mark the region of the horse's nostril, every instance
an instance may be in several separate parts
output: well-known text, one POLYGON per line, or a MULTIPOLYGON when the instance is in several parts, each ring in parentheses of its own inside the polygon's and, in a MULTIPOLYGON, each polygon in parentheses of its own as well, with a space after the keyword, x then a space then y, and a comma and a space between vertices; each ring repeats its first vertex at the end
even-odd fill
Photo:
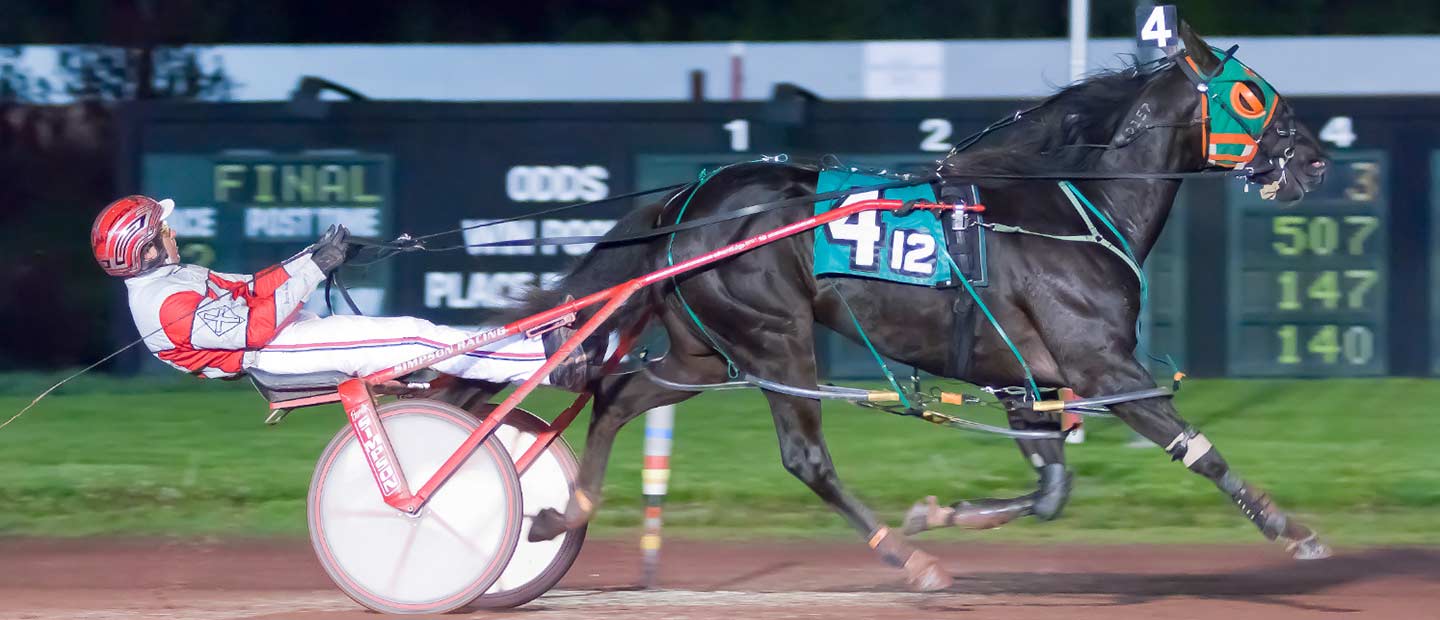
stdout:
POLYGON ((1310 163, 1310 167, 1312 172, 1319 173, 1323 172, 1327 168, 1328 162, 1324 160, 1315 160, 1310 163))

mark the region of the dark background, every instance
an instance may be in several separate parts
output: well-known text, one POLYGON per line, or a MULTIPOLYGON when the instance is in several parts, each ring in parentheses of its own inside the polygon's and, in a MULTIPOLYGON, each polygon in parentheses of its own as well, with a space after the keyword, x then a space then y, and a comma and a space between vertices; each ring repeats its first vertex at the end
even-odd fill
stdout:
MULTIPOLYGON (((115 105, 136 100, 224 100, 230 85, 227 75, 200 71, 193 52, 167 46, 227 43, 655 41, 1062 37, 1067 19, 1062 2, 837 0, 690 2, 568 0, 519 3, 369 0, 298 2, 259 0, 247 2, 62 2, 42 0, 7 0, 0 23, 0 369, 48 369, 85 364, 109 352, 113 307, 107 303, 119 285, 96 270, 85 241, 93 214, 125 187, 115 177, 117 138, 115 105), (80 44, 66 53, 59 83, 28 76, 6 61, 6 46, 29 44, 80 44), (79 102, 65 105, 34 105, 60 92, 79 102)), ((1395 34, 1440 32, 1440 3, 1295 0, 1279 2, 1216 1, 1183 5, 1183 14, 1200 32, 1233 35, 1395 34)), ((1132 36, 1134 3, 1128 1, 1098 0, 1092 3, 1091 36, 1132 36)), ((1423 285, 1423 275, 1395 285, 1423 285)), ((1420 368, 1418 358, 1396 368, 1420 368)), ((1422 258, 1407 250, 1406 260, 1422 258)))
MULTIPOLYGON (((556 0, 525 2, 477 2, 461 0, 345 0, 157 1, 99 2, 36 0, 8 0, 0 27, 0 43, 84 43, 141 44, 394 42, 524 42, 935 39, 1064 37, 1067 3, 1005 0, 747 0, 668 2, 659 0, 556 0)), ((1440 32, 1440 3, 1402 0, 1367 1, 1319 0, 1211 0, 1181 4, 1182 15, 1203 33, 1245 35, 1418 34, 1440 32)), ((1091 36, 1126 37, 1133 35, 1133 0, 1091 0, 1091 36)))

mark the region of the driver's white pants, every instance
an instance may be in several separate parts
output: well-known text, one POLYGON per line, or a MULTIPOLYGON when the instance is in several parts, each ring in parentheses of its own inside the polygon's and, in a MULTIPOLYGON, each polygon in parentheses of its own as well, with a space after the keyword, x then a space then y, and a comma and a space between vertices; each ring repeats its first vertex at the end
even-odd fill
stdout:
MULTIPOLYGON (((410 317, 375 317, 340 315, 321 318, 309 313, 303 313, 294 322, 282 329, 272 342, 250 356, 248 367, 271 373, 292 374, 333 371, 360 376, 380 371, 462 340, 473 333, 410 317)), ((517 336, 433 365, 440 372, 472 379, 507 383, 525 380, 546 360, 541 340, 517 336)))

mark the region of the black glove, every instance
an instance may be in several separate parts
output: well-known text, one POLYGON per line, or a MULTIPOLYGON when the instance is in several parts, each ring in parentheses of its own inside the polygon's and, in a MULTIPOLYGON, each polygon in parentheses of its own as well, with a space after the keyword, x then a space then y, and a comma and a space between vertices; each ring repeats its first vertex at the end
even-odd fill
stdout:
POLYGON ((346 261, 350 246, 347 240, 349 232, 343 225, 335 224, 330 226, 316 243, 311 246, 311 258, 322 271, 328 275, 346 261))

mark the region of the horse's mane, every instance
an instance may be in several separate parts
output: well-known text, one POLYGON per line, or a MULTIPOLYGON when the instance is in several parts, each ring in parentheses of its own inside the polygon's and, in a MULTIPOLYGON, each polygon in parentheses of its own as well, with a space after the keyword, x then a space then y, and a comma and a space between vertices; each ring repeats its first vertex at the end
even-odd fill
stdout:
POLYGON ((1065 88, 1044 100, 1036 109, 1013 124, 997 130, 981 139, 974 147, 948 156, 939 164, 942 176, 963 177, 967 174, 1027 174, 1090 170, 1103 150, 1079 145, 1103 145, 1109 143, 1140 92, 1152 79, 1168 67, 1168 63, 1147 72, 1134 67, 1098 73, 1065 88))

